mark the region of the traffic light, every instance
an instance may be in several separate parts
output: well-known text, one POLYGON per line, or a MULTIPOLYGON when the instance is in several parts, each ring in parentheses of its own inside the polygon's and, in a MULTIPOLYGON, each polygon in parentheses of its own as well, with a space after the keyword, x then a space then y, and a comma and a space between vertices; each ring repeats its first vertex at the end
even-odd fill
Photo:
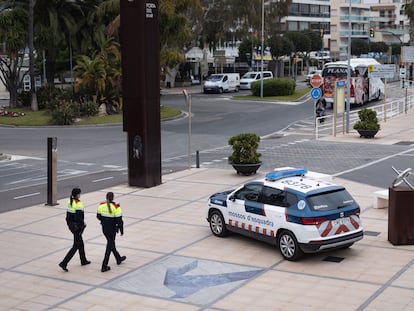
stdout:
POLYGON ((369 33, 370 37, 370 38, 374 38, 375 34, 375 31, 373 27, 371 27, 370 30, 370 35, 369 33))

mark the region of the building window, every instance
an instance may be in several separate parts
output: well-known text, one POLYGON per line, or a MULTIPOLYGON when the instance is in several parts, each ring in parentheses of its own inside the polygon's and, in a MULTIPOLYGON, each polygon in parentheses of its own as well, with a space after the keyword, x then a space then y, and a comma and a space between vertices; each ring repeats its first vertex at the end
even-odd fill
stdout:
POLYGON ((289 21, 288 24, 288 29, 286 30, 291 31, 298 31, 299 29, 298 30, 298 25, 296 21, 289 21))

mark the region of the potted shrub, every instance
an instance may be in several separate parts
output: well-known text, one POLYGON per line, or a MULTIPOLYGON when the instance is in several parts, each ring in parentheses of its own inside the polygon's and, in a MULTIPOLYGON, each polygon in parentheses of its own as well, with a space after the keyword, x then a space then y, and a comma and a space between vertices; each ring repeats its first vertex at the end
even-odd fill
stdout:
POLYGON ((361 137, 369 138, 373 138, 379 130, 380 129, 380 125, 377 116, 377 112, 374 110, 368 108, 364 108, 359 111, 358 114, 360 120, 355 123, 353 127, 356 131, 357 130, 361 137))
POLYGON ((244 133, 231 137, 228 141, 229 145, 232 146, 233 152, 228 159, 229 163, 234 167, 238 174, 246 175, 250 175, 255 173, 259 168, 261 164, 260 158, 261 154, 257 152, 260 140, 259 136, 253 133, 244 133))

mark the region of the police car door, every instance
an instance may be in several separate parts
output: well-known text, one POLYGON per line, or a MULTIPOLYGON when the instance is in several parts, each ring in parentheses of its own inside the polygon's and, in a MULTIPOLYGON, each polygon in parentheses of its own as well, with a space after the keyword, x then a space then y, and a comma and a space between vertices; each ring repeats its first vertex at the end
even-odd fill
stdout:
POLYGON ((286 191, 271 187, 265 186, 264 185, 262 193, 261 198, 263 205, 263 209, 265 213, 262 218, 262 224, 264 233, 268 235, 275 236, 276 231, 280 228, 284 219, 286 211, 286 208, 288 204, 287 199, 287 195, 286 191))
POLYGON ((234 193, 230 198, 228 203, 229 223, 231 225, 238 228, 251 231, 252 229, 251 216, 259 213, 263 213, 262 210, 263 204, 259 201, 260 196, 263 186, 261 183, 249 183, 234 193))

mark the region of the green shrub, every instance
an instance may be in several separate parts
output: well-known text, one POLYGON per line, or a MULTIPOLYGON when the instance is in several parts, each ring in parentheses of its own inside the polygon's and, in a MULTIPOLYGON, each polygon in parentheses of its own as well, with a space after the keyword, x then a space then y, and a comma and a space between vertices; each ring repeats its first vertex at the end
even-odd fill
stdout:
POLYGON ((377 113, 376 111, 369 108, 363 108, 365 109, 361 109, 358 113, 359 119, 354 125, 353 128, 356 130, 378 130, 380 129, 380 125, 377 117, 377 113))
POLYGON ((76 104, 70 101, 60 101, 62 102, 58 102, 56 108, 51 111, 52 123, 58 125, 70 125, 74 123, 76 115, 76 104))
MULTIPOLYGON (((276 78, 272 79, 267 79, 263 80, 263 97, 270 96, 285 96, 294 94, 296 86, 296 82, 294 80, 287 78, 276 78)), ((256 81, 251 84, 251 91, 253 96, 260 96, 261 81, 256 81)))
MULTIPOLYGON (((44 109, 51 105, 49 104, 53 103, 57 100, 61 98, 62 90, 62 89, 57 88, 52 85, 44 85, 46 86, 42 86, 36 91, 38 105, 39 109, 44 109)), ((55 105, 53 104, 52 104, 53 107, 55 105)))
POLYGON ((80 111, 80 116, 93 116, 98 114, 99 109, 97 104, 92 101, 88 100, 89 101, 82 101, 80 102, 80 106, 79 113, 80 111))
POLYGON ((228 141, 228 145, 232 146, 233 152, 228 158, 229 163, 236 164, 255 164, 260 162, 261 153, 257 152, 260 140, 260 136, 259 136, 254 133, 244 133, 231 137, 228 141))
POLYGON ((30 99, 31 101, 31 91, 23 91, 18 94, 18 101, 21 105, 25 107, 29 107, 31 104, 30 99))

